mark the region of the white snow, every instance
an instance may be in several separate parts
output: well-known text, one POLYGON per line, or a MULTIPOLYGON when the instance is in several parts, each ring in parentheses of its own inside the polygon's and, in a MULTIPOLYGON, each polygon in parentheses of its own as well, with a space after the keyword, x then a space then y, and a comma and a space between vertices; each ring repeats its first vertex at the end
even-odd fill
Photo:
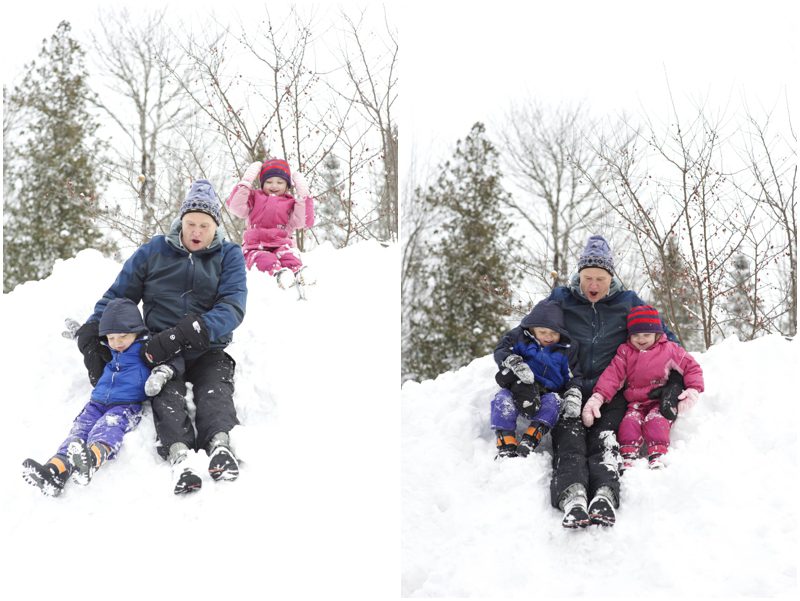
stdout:
POLYGON ((706 389, 695 407, 674 424, 668 467, 653 472, 641 461, 622 476, 622 502, 614 528, 567 531, 560 526, 561 512, 550 506, 551 447, 549 434, 530 457, 494 461, 494 440, 489 425, 489 401, 495 392, 495 365, 490 355, 432 381, 404 383, 402 394, 402 595, 410 597, 472 597, 545 599, 576 596, 618 599, 797 596, 797 370, 800 363, 800 340, 769 336, 748 343, 727 340, 696 356, 704 370, 706 389))
POLYGON ((86 489, 69 482, 61 498, 47 498, 21 479, 21 463, 27 456, 45 462, 67 434, 72 420, 88 400, 91 390, 76 344, 60 336, 67 316, 83 322, 122 266, 92 250, 58 263, 49 279, 24 284, 2 298, 2 327, 5 350, 3 363, 2 494, 0 501, 0 587, 4 598, 40 598, 44 590, 57 599, 368 599, 397 598, 399 589, 399 299, 397 248, 367 241, 338 251, 324 245, 304 255, 319 283, 308 291, 308 301, 297 301, 294 290, 282 291, 264 273, 248 273, 248 311, 228 350, 237 361, 235 402, 241 424, 231 435, 242 464, 238 481, 215 483, 208 477, 205 452, 192 458, 204 476, 202 490, 186 498, 173 496, 170 469, 157 455, 150 407, 138 428, 126 436, 119 458, 103 467, 86 489))

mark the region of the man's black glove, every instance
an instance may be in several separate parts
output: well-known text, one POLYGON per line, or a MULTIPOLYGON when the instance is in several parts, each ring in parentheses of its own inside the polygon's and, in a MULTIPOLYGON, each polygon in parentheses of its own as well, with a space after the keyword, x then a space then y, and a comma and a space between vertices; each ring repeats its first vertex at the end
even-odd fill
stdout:
POLYGON ((512 394, 515 404, 520 414, 529 419, 534 417, 541 407, 540 393, 537 384, 528 384, 517 382, 508 387, 512 394))
POLYGON ((78 347, 83 356, 85 366, 87 370, 90 382, 94 387, 101 376, 106 365, 112 359, 110 349, 102 344, 99 334, 99 321, 94 321, 85 323, 75 331, 78 347))
POLYGON ((678 397, 684 389, 684 380, 681 374, 675 370, 671 370, 666 383, 659 387, 655 388, 648 393, 648 397, 652 399, 660 399, 660 413, 667 419, 671 421, 675 420, 678 414, 677 408, 678 402, 678 397))
POLYGON ((185 349, 202 351, 207 349, 210 343, 207 329, 201 318, 193 313, 181 319, 175 326, 153 335, 145 346, 145 358, 153 365, 164 363, 185 349))

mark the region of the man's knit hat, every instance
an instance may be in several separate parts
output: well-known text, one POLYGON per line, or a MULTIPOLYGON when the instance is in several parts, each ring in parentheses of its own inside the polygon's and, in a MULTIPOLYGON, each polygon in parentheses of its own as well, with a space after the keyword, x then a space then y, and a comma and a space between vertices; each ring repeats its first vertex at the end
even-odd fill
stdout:
POLYGON ((585 248, 579 258, 578 263, 578 271, 588 267, 595 267, 604 269, 614 276, 614 261, 609 244, 602 235, 593 235, 588 240, 585 248))
POLYGON ((204 213, 212 217, 218 226, 220 222, 221 203, 211 183, 205 179, 194 181, 181 207, 180 214, 180 219, 186 214, 192 212, 199 212, 204 213))
POLYGON ((629 336, 640 333, 653 333, 660 334, 664 333, 663 325, 658 312, 655 308, 649 305, 640 305, 632 308, 627 317, 627 330, 629 336))
POLYGON ((286 181, 288 186, 292 185, 290 168, 287 162, 281 159, 271 159, 264 162, 259 173, 259 181, 262 189, 265 181, 271 177, 280 177, 286 181))

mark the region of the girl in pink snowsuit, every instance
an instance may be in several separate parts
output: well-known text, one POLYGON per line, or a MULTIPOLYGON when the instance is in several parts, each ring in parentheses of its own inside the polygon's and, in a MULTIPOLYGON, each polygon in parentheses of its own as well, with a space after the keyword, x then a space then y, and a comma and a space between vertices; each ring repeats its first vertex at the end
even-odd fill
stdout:
POLYGON ((271 159, 263 163, 253 162, 245 172, 241 181, 235 186, 226 202, 231 213, 246 220, 246 228, 243 235, 242 246, 247 268, 251 269, 255 265, 258 270, 274 275, 282 288, 288 288, 296 281, 312 284, 298 254, 292 236, 296 229, 309 228, 314 225, 314 200, 301 174, 294 172, 294 184, 299 198, 294 197, 289 191, 293 179, 288 163, 281 159, 271 159), (257 177, 260 185, 259 189, 253 189, 251 182, 257 177))
POLYGON ((619 346, 615 356, 599 378, 583 411, 584 422, 599 416, 599 408, 625 386, 624 395, 628 405, 618 432, 620 451, 628 468, 638 456, 642 443, 646 442, 650 468, 663 468, 662 456, 668 451, 671 421, 662 414, 662 401, 647 395, 655 389, 666 384, 671 369, 682 375, 684 389, 677 397, 677 413, 682 413, 694 405, 700 393, 704 388, 702 369, 693 357, 679 345, 668 340, 663 331, 663 326, 657 310, 649 305, 632 307, 627 319, 628 340, 619 346))

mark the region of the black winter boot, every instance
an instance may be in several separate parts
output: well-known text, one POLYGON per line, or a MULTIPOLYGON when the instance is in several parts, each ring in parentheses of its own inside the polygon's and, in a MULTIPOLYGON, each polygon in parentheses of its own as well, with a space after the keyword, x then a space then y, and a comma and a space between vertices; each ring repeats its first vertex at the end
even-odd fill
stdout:
POLYGON ((173 481, 175 482, 173 491, 175 495, 190 493, 200 489, 202 485, 202 480, 200 477, 188 463, 188 447, 182 443, 175 443, 170 447, 169 458, 172 468, 173 481))
POLYGON ((60 495, 66 483, 69 473, 69 467, 64 457, 56 455, 43 465, 32 459, 26 459, 23 463, 23 479, 30 484, 39 488, 44 495, 56 497, 60 495))
POLYGON ((565 491, 564 496, 559 506, 564 512, 562 523, 563 528, 573 529, 586 528, 591 522, 587 509, 587 497, 585 487, 581 484, 574 484, 565 491))
POLYGON ((88 448, 81 439, 70 443, 67 450, 68 454, 68 461, 71 467, 72 479, 75 483, 82 485, 88 485, 96 471, 109 456, 111 449, 103 443, 93 443, 88 448))
POLYGON ((517 448, 517 452, 519 456, 525 457, 536 449, 540 443, 543 436, 549 431, 549 427, 544 424, 534 424, 532 423, 523 435, 517 448))
POLYGON ((210 475, 215 481, 226 480, 231 481, 236 479, 239 474, 239 469, 238 462, 230 447, 229 435, 223 431, 214 435, 209 444, 208 454, 210 458, 208 469, 210 475))
POLYGON ((517 443, 514 431, 502 430, 497 430, 496 432, 497 454, 495 458, 513 457, 517 457, 517 443))
POLYGON ((613 494, 610 488, 606 487, 600 487, 589 505, 588 512, 592 524, 609 527, 613 526, 615 522, 615 513, 613 501, 612 502, 613 494))

